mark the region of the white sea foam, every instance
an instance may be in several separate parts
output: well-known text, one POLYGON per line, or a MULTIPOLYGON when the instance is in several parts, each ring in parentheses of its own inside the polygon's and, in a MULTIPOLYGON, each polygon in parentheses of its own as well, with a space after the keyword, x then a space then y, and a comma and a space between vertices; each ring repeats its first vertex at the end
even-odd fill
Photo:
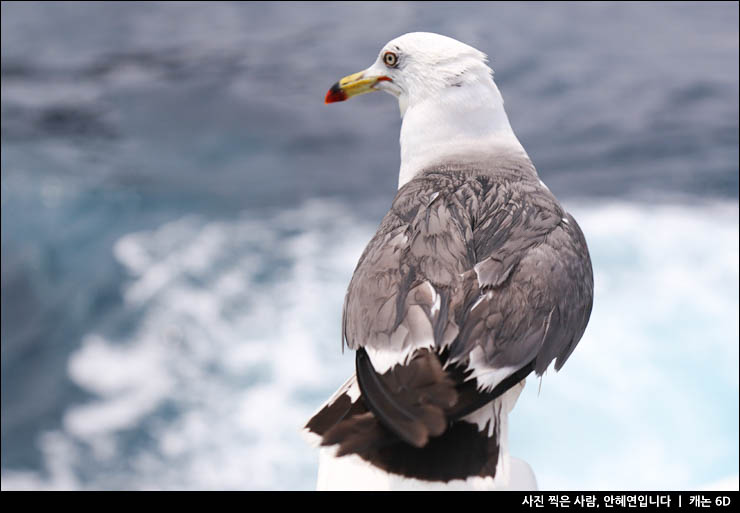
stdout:
POLYGON ((697 489, 707 480, 737 473, 738 431, 738 209, 736 203, 710 206, 652 206, 614 203, 604 206, 571 209, 587 237, 595 270, 595 299, 590 324, 580 344, 559 375, 549 371, 540 386, 526 387, 511 421, 511 450, 531 463, 542 489, 697 489))
POLYGON ((707 484, 699 488, 700 490, 711 491, 738 491, 740 488, 740 479, 738 475, 729 476, 707 484))
MULTIPOLYGON (((358 221, 347 207, 331 202, 314 201, 261 222, 244 215, 236 220, 214 222, 193 216, 124 237, 115 245, 115 256, 131 276, 123 292, 127 308, 136 321, 130 334, 114 336, 91 332, 68 361, 69 377, 94 398, 68 408, 61 427, 39 438, 45 472, 2 470, 2 489, 313 489, 319 453, 303 441, 298 431, 311 413, 353 372, 353 355, 340 355, 339 325, 344 292, 356 262, 376 223, 358 221)), ((693 488, 737 474, 738 324, 738 206, 642 206, 625 203, 570 207, 587 236, 595 267, 596 299, 589 329, 561 374, 547 373, 539 393, 536 382, 526 388, 511 416, 511 450, 532 466, 542 489, 639 488, 664 489, 693 488)))

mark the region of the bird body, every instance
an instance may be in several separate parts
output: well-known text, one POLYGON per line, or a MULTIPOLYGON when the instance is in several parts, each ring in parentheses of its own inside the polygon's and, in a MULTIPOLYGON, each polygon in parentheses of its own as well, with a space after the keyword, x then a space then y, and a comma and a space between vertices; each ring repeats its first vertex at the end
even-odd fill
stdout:
POLYGON ((399 189, 391 207, 360 258, 346 293, 342 323, 343 342, 356 352, 356 372, 310 420, 305 430, 319 437, 321 447, 318 488, 425 489, 533 489, 537 484, 527 464, 508 456, 507 419, 530 372, 541 375, 553 360, 558 371, 583 335, 592 307, 593 275, 587 247, 581 229, 544 184, 512 130, 484 54, 460 42, 437 34, 409 33, 388 43, 370 68, 341 80, 327 92, 327 103, 379 89, 397 96, 402 117, 399 189))

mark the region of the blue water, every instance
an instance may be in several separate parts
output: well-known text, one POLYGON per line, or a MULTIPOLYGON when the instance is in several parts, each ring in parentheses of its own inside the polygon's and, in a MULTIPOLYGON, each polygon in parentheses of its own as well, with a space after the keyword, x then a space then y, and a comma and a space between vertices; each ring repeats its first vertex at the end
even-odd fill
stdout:
POLYGON ((367 95, 342 104, 324 106, 324 93, 338 78, 369 66, 385 42, 408 31, 427 30, 452 36, 488 52, 512 125, 545 181, 580 222, 591 248, 596 280, 595 310, 584 339, 563 370, 529 382, 512 416, 511 451, 531 464, 542 488, 682 489, 738 482, 738 4, 537 4, 55 3, 2 3, 1 121, 2 297, 2 489, 311 489, 315 482, 317 455, 297 434, 302 423, 353 369, 352 357, 339 352, 339 322, 344 292, 356 261, 395 194, 399 161, 397 103, 386 95, 367 95))

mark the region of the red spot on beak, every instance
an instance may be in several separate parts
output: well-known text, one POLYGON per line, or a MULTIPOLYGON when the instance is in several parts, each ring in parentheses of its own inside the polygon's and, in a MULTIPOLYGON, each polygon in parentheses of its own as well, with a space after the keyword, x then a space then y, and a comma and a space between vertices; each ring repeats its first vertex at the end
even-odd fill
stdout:
POLYGON ((347 95, 340 87, 337 81, 330 89, 327 93, 325 99, 325 104, 336 102, 343 101, 347 99, 347 95))

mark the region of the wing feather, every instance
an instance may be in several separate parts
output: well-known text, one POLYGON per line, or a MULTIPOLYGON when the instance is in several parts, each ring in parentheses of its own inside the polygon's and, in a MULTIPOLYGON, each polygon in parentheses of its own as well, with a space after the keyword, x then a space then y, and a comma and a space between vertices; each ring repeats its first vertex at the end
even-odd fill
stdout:
POLYGON ((413 446, 420 447, 440 431, 440 419, 450 422, 459 414, 513 385, 533 370, 540 376, 554 359, 559 370, 583 334, 592 307, 593 277, 587 245, 578 225, 537 178, 533 168, 522 169, 522 163, 510 162, 508 167, 469 169, 449 165, 423 172, 400 189, 390 209, 360 259, 347 292, 343 315, 343 339, 351 349, 368 348, 368 359, 358 353, 358 380, 368 407, 385 427, 413 446), (418 403, 413 394, 421 391, 413 384, 399 385, 423 364, 442 402, 454 397, 451 404, 418 403), (430 371, 439 365, 441 375, 430 371))

